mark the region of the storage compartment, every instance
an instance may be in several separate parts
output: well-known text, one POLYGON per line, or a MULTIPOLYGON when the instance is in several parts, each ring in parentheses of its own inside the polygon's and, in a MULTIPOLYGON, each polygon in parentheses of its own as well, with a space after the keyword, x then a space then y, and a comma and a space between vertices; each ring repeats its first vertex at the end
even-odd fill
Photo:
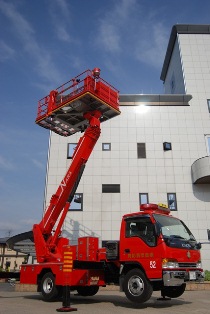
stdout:
POLYGON ((97 261, 97 254, 99 247, 99 242, 98 238, 94 237, 83 237, 78 239, 78 260, 81 261, 97 261))

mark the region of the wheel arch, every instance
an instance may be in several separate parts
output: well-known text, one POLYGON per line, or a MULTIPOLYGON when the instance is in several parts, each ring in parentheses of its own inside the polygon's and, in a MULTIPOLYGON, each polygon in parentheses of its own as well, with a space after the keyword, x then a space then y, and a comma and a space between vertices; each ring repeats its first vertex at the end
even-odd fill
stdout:
POLYGON ((43 277, 46 273, 51 272, 56 278, 56 276, 53 272, 51 268, 50 267, 48 268, 43 268, 39 274, 38 273, 37 280, 37 291, 40 292, 41 292, 41 282, 43 277))
POLYGON ((123 264, 123 268, 121 273, 122 275, 126 275, 128 271, 129 271, 136 268, 142 270, 146 276, 147 278, 147 276, 143 267, 140 263, 136 262, 131 262, 123 264))
POLYGON ((123 263, 122 268, 123 266, 122 271, 120 275, 120 290, 123 291, 124 291, 124 278, 127 273, 131 270, 134 269, 138 269, 142 271, 147 278, 148 278, 143 267, 140 263, 134 262, 129 262, 124 264, 123 263))

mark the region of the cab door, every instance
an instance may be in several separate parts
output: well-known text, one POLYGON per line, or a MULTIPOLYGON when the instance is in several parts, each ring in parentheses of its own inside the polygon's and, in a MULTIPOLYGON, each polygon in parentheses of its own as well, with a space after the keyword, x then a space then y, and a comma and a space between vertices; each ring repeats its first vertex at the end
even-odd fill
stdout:
POLYGON ((155 225, 151 220, 150 216, 146 215, 145 216, 131 217, 125 218, 123 227, 121 231, 120 248, 120 258, 121 262, 130 263, 137 263, 141 265, 144 269, 146 273, 148 278, 153 279, 162 278, 162 268, 161 253, 162 243, 158 237, 155 230, 155 225))

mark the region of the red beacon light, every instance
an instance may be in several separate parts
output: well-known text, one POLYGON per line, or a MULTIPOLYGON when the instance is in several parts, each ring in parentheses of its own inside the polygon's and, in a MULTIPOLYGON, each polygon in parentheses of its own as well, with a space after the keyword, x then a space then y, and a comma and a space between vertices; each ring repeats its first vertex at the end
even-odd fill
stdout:
POLYGON ((140 205, 140 211, 150 211, 150 212, 152 211, 158 213, 160 213, 168 215, 170 214, 170 210, 167 206, 167 205, 160 203, 158 204, 144 204, 140 205))

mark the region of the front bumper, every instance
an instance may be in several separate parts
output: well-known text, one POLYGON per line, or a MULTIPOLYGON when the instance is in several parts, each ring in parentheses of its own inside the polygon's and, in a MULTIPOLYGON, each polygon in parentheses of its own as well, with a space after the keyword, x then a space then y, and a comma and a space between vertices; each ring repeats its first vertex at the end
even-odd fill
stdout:
POLYGON ((202 270, 196 270, 198 269, 194 270, 164 270, 163 273, 163 280, 164 286, 179 286, 183 284, 185 282, 191 281, 196 282, 200 282, 204 281, 204 274, 202 270))

